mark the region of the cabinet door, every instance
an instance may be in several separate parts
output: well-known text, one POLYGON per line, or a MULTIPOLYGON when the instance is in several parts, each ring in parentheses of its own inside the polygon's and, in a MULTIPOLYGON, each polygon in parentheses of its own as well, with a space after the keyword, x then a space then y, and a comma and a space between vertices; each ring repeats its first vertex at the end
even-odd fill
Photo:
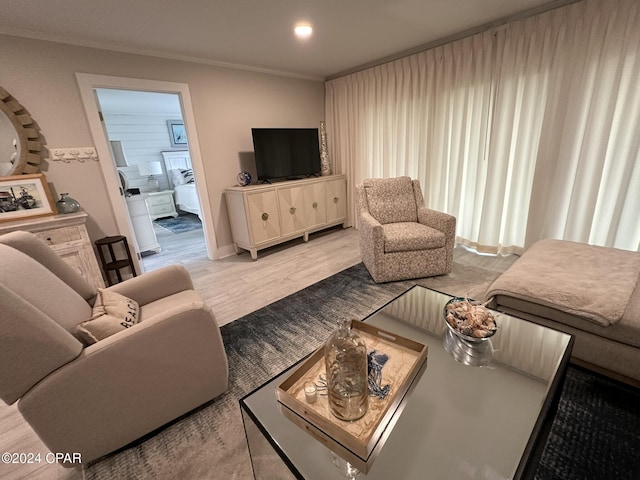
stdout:
POLYGON ((325 182, 319 182, 317 183, 313 183, 304 187, 305 216, 307 220, 306 228, 311 229, 324 225, 327 221, 326 214, 326 204, 325 200, 326 194, 326 187, 325 182))
POLYGON ((305 208, 305 187, 301 186, 278 189, 278 197, 280 214, 282 229, 282 234, 286 235, 297 232, 304 231, 306 227, 305 208))
POLYGON ((97 265, 93 251, 87 248, 80 247, 54 248, 54 249, 59 256, 89 283, 101 288, 104 286, 101 274, 96 269, 97 265))
POLYGON ((271 189, 271 191, 247 194, 247 204, 250 228, 253 241, 252 243, 255 245, 280 237, 280 222, 278 212, 278 205, 276 191, 271 189))
POLYGON ((333 180, 326 183, 326 189, 327 193, 326 198, 326 207, 327 223, 346 218, 346 181, 343 177, 342 179, 333 180))

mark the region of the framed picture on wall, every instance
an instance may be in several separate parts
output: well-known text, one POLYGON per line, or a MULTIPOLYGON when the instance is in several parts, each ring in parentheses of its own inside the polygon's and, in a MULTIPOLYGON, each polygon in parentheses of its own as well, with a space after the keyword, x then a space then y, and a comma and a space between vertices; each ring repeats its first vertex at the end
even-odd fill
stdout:
POLYGON ((187 136, 186 131, 183 120, 168 120, 167 122, 170 136, 171 146, 174 148, 181 148, 187 146, 187 136))
POLYGON ((4 177, 0 178, 0 222, 18 220, 26 218, 53 215, 57 213, 53 199, 44 174, 40 173, 39 174, 19 175, 4 177))

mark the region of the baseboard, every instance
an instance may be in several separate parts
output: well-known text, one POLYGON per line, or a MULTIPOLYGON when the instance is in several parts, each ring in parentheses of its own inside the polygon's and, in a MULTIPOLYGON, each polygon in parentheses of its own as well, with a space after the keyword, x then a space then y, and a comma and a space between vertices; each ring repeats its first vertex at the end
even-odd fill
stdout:
POLYGON ((227 246, 221 247, 216 249, 215 255, 216 259, 220 259, 228 257, 234 255, 236 255, 236 251, 233 245, 229 245, 227 246))

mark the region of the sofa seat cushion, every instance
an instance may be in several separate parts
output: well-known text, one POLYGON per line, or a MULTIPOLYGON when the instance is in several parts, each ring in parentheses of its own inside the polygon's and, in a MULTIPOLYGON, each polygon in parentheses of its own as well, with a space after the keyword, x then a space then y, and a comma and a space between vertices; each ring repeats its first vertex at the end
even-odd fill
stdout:
POLYGON ((369 179, 364 181, 363 185, 365 190, 369 213, 381 224, 397 223, 402 222, 417 222, 417 208, 412 181, 410 177, 399 177, 391 179, 369 179))
POLYGON ((561 240, 542 240, 537 242, 528 250, 503 274, 493 283, 488 292, 488 297, 502 295, 553 308, 605 327, 620 321, 640 277, 640 253, 561 240))
POLYGON ((426 250, 444 247, 446 242, 446 237, 444 233, 432 228, 418 223, 408 222, 383 224, 384 242, 384 251, 387 253, 426 250))
POLYGON ((617 323, 608 326, 604 326, 586 320, 582 317, 572 314, 538 303, 517 298, 499 295, 495 299, 497 307, 501 310, 506 307, 510 313, 518 317, 520 312, 553 321, 580 331, 589 333, 605 339, 634 347, 640 349, 640 311, 636 311, 635 319, 631 315, 624 317, 617 323))

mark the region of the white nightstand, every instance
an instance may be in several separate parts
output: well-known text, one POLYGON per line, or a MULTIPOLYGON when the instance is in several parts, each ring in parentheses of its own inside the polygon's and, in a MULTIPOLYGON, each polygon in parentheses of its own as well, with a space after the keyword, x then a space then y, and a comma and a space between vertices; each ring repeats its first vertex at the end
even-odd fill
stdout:
POLYGON ((145 199, 151 220, 170 216, 174 218, 178 216, 175 205, 173 195, 173 190, 165 190, 167 191, 153 192, 149 192, 145 199))

